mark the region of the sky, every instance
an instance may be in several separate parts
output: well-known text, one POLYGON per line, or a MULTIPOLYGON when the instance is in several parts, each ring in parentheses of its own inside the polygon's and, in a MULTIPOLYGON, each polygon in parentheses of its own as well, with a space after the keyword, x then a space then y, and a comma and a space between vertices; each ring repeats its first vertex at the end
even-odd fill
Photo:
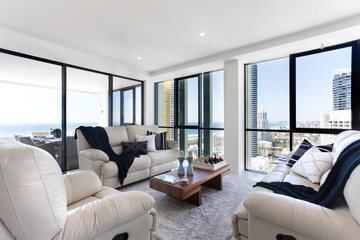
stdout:
MULTIPOLYGON (((0 124, 43 123, 61 123, 61 91, 56 89, 43 88, 17 85, 0 83, 0 102, 8 104, 2 104, 1 111, 0 124)), ((68 122, 99 122, 100 102, 99 95, 93 94, 69 91, 67 95, 67 112, 68 122)))
MULTIPOLYGON (((347 68, 351 68, 351 48, 346 48, 333 51, 297 58, 296 67, 296 109, 297 121, 320 121, 320 112, 324 112, 332 110, 332 88, 333 72, 338 69, 347 68)), ((258 63, 258 109, 264 109, 268 114, 268 121, 289 121, 289 57, 280 59, 258 63)))
MULTIPOLYGON (((212 101, 213 107, 213 122, 224 122, 224 82, 223 78, 224 72, 222 71, 211 72, 212 76, 212 97, 213 103, 212 101)), ((197 78, 188 79, 188 122, 198 122, 198 82, 197 78)))

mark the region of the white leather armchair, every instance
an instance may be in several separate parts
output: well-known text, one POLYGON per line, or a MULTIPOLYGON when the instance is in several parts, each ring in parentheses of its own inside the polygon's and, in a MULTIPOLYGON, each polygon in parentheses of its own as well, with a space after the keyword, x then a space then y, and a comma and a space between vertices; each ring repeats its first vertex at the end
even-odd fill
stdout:
POLYGON ((93 171, 80 171, 69 174, 63 175, 56 161, 46 152, 38 148, 11 141, 0 141, 0 239, 108 239, 112 239, 119 234, 128 235, 129 240, 138 240, 151 239, 156 223, 156 213, 154 209, 154 199, 148 194, 136 191, 128 192, 121 192, 112 188, 102 186, 101 181, 93 171))

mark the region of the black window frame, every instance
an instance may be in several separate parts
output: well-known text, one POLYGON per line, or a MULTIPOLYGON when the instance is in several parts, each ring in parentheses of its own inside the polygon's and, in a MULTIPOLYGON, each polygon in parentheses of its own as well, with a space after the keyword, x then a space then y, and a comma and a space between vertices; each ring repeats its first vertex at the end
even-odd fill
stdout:
POLYGON ((244 147, 245 151, 244 162, 245 170, 250 171, 264 173, 259 171, 248 169, 247 160, 248 155, 246 146, 247 142, 247 138, 246 136, 248 132, 276 132, 289 133, 290 140, 289 138, 290 151, 293 151, 293 135, 297 133, 322 134, 338 134, 348 129, 313 128, 300 128, 296 126, 296 59, 300 57, 308 56, 348 47, 352 47, 352 56, 351 70, 352 74, 351 79, 351 108, 352 120, 351 129, 356 130, 360 130, 360 97, 358 93, 360 92, 360 40, 357 40, 349 42, 335 45, 318 49, 315 49, 289 55, 289 129, 260 129, 248 128, 247 125, 247 84, 248 79, 246 73, 246 66, 256 63, 249 63, 244 65, 244 117, 245 121, 244 126, 245 131, 244 138, 244 147))
POLYGON ((141 110, 142 114, 141 123, 143 126, 144 122, 144 80, 141 80, 128 77, 87 68, 79 66, 53 60, 35 56, 6 49, 0 48, 0 53, 14 56, 32 60, 46 63, 59 66, 61 67, 61 108, 62 116, 61 114, 62 140, 61 149, 60 149, 62 157, 61 162, 61 169, 63 173, 75 169, 67 169, 67 164, 66 155, 67 157, 66 144, 67 121, 66 117, 67 103, 67 68, 72 68, 108 76, 108 125, 113 127, 113 112, 112 108, 113 104, 113 78, 116 77, 137 82, 139 82, 138 86, 141 85, 141 91, 142 99, 141 110))
MULTIPOLYGON (((203 75, 214 73, 212 72, 225 71, 222 69, 212 71, 208 71, 203 73, 194 74, 177 78, 174 79, 174 94, 174 126, 157 126, 160 128, 165 128, 174 129, 174 137, 176 141, 179 141, 178 131, 176 130, 183 129, 193 129, 198 130, 198 150, 200 154, 202 151, 202 143, 201 145, 202 137, 202 130, 224 130, 224 128, 208 128, 202 126, 202 98, 203 100, 202 91, 202 87, 203 75), (191 125, 179 124, 179 120, 178 117, 180 109, 179 108, 179 81, 195 77, 199 78, 198 79, 198 125, 191 125)), ((158 108, 157 110, 158 102, 158 83, 155 83, 155 124, 159 125, 158 124, 158 108)), ((185 151, 184 149, 179 149, 185 151)))
MULTIPOLYGON (((123 88, 115 89, 114 88, 113 93, 119 91, 120 93, 120 126, 133 125, 137 124, 136 123, 136 97, 137 97, 136 93, 136 89, 137 87, 141 87, 142 89, 142 85, 140 84, 136 84, 138 85, 135 85, 123 88), (125 123, 124 120, 124 95, 123 95, 125 91, 132 91, 133 97, 133 122, 131 123, 125 123)), ((141 104, 143 101, 143 97, 141 94, 141 104)), ((143 116, 142 117, 143 119, 143 116)))

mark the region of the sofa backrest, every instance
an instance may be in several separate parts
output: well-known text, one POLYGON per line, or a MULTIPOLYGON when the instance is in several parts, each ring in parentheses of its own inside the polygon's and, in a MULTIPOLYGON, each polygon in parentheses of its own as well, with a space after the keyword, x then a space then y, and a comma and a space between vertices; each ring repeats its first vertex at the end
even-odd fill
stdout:
POLYGON ((0 140, 0 218, 2 222, 16 239, 52 239, 64 226, 66 219, 67 206, 66 201, 66 192, 61 170, 55 159, 47 152, 39 148, 8 140, 0 140))
POLYGON ((345 139, 351 136, 352 135, 360 133, 360 131, 354 130, 347 130, 345 131, 344 131, 337 135, 334 141, 333 147, 332 151, 335 152, 337 149, 340 143, 345 139))
POLYGON ((130 143, 131 142, 135 142, 136 140, 136 135, 140 135, 144 136, 147 135, 147 131, 150 130, 148 131, 158 132, 158 130, 159 130, 157 125, 128 125, 130 126, 126 126, 127 131, 130 143))
MULTIPOLYGON (((125 126, 112 126, 110 127, 105 127, 105 131, 107 132, 109 139, 110 144, 116 153, 119 154, 122 152, 122 143, 123 141, 128 142, 129 140, 126 128, 125 126)), ((85 149, 87 149, 92 148, 90 144, 88 143, 83 135, 80 130, 77 130, 77 135, 78 139, 77 142, 78 150, 79 152, 85 149)))
MULTIPOLYGON (((136 135, 141 135, 145 136, 148 130, 154 132, 158 132, 159 129, 157 125, 130 125, 128 126, 118 126, 104 127, 108 135, 110 144, 112 147, 115 153, 120 154, 122 153, 122 141, 129 142, 136 142, 136 135)), ((85 149, 92 148, 83 135, 80 130, 77 130, 77 138, 78 136, 77 144, 79 152, 85 149)))
POLYGON ((355 141, 360 139, 360 131, 350 130, 348 131, 346 131, 339 134, 335 140, 334 144, 333 149, 332 151, 335 153, 333 159, 333 163, 334 165, 338 158, 341 153, 347 146, 355 141))
MULTIPOLYGON (((346 201, 349 207, 351 213, 360 225, 360 207, 359 203, 360 195, 360 191, 359 187, 360 183, 360 164, 353 171, 346 183, 343 193, 346 201)), ((348 130, 339 134, 335 139, 333 147, 333 152, 335 152, 334 158, 334 165, 338 158, 341 153, 347 146, 355 141, 360 139, 360 131, 354 130, 348 130)), ((324 180, 327 175, 322 177, 322 183, 324 180)))

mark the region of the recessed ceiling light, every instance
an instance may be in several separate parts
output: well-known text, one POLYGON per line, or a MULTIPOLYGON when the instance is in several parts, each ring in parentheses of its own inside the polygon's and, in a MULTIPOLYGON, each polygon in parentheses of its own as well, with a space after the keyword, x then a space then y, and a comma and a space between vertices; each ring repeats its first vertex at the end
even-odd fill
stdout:
POLYGON ((204 32, 200 32, 199 35, 201 37, 205 36, 207 34, 204 32))
POLYGON ((142 60, 142 57, 137 57, 137 60, 142 60))

